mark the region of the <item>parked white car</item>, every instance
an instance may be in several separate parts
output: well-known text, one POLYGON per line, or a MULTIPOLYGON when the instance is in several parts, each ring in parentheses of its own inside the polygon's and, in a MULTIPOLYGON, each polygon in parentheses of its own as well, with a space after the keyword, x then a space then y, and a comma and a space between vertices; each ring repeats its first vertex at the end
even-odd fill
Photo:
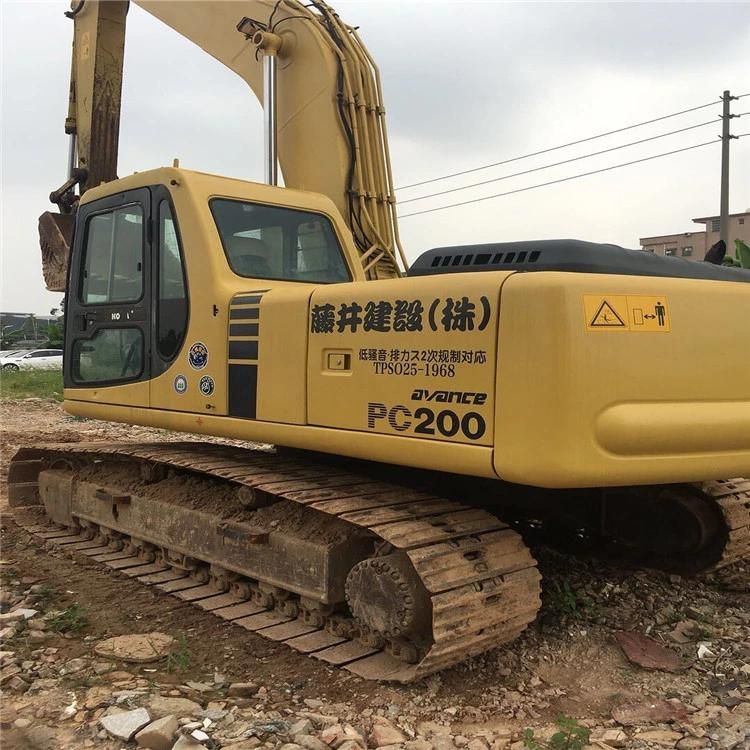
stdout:
POLYGON ((29 351, 30 350, 4 350, 0 352, 0 367, 6 363, 6 361, 9 361, 29 351))
POLYGON ((36 350, 29 350, 21 353, 16 356, 5 358, 1 365, 3 370, 13 370, 11 371, 34 369, 62 369, 62 363, 63 351, 56 349, 40 349, 36 350))

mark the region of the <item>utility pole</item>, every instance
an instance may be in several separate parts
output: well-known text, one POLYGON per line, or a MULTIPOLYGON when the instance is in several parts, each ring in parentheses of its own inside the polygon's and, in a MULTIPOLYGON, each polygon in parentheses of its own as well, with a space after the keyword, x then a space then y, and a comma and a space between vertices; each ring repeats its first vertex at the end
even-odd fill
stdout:
POLYGON ((720 210, 720 238, 725 244, 727 253, 732 253, 729 244, 729 164, 730 140, 738 137, 730 135, 730 120, 737 115, 730 114, 730 102, 739 98, 731 96, 729 90, 724 90, 722 98, 723 103, 722 126, 721 181, 720 210))

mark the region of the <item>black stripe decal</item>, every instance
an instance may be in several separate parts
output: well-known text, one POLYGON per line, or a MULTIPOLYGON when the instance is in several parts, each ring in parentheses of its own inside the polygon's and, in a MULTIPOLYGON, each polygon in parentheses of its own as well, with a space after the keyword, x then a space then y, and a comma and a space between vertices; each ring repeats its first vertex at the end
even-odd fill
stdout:
POLYGON ((230 320, 242 319, 249 320, 259 320, 259 308, 247 308, 245 309, 230 309, 230 320))
POLYGON ((256 304, 260 303, 261 299, 261 295, 253 295, 249 296, 241 296, 233 298, 230 304, 232 305, 249 304, 256 304))
POLYGON ((242 365, 230 364, 228 369, 229 393, 229 416, 252 419, 256 419, 257 397, 257 365, 242 365))
POLYGON ((258 336, 259 326, 257 323, 247 323, 245 324, 230 324, 229 329, 229 336, 258 336))
POLYGON ((232 360, 238 359, 245 360, 258 360, 258 341, 229 341, 229 359, 232 360))

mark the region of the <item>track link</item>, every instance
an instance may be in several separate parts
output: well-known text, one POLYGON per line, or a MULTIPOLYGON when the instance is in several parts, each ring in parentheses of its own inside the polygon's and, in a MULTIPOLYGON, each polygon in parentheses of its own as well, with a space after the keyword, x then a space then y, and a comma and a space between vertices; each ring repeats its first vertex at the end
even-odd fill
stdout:
POLYGON ((254 578, 209 581, 208 565, 191 573, 170 563, 181 556, 168 549, 145 558, 135 537, 114 549, 106 525, 84 534, 75 524, 72 531, 32 525, 26 528, 38 537, 83 552, 94 559, 254 631, 366 678, 410 682, 515 639, 535 617, 540 605, 540 577, 536 563, 518 534, 490 513, 430 494, 338 469, 258 451, 213 444, 188 442, 156 444, 77 443, 20 449, 12 461, 9 477, 10 496, 29 496, 41 469, 107 460, 132 461, 136 470, 145 465, 206 477, 232 485, 247 487, 275 501, 285 500, 342 521, 376 538, 385 549, 405 553, 429 596, 430 630, 412 641, 369 631, 348 612, 321 610, 313 614, 293 603, 295 596, 291 591, 257 595, 258 587, 254 578))
POLYGON ((701 483, 698 487, 703 494, 718 506, 726 527, 727 539, 720 559, 709 569, 714 570, 750 557, 750 479, 744 478, 737 478, 701 483))

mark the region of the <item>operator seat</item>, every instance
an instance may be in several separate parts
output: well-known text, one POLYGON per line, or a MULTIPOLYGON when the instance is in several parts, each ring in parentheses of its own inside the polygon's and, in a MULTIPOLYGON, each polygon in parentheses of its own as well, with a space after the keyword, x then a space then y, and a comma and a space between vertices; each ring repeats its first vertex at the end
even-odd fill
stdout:
POLYGON ((251 277, 270 278, 274 277, 269 261, 271 257, 271 252, 266 243, 259 239, 234 235, 227 239, 227 250, 231 265, 238 274, 251 277))

